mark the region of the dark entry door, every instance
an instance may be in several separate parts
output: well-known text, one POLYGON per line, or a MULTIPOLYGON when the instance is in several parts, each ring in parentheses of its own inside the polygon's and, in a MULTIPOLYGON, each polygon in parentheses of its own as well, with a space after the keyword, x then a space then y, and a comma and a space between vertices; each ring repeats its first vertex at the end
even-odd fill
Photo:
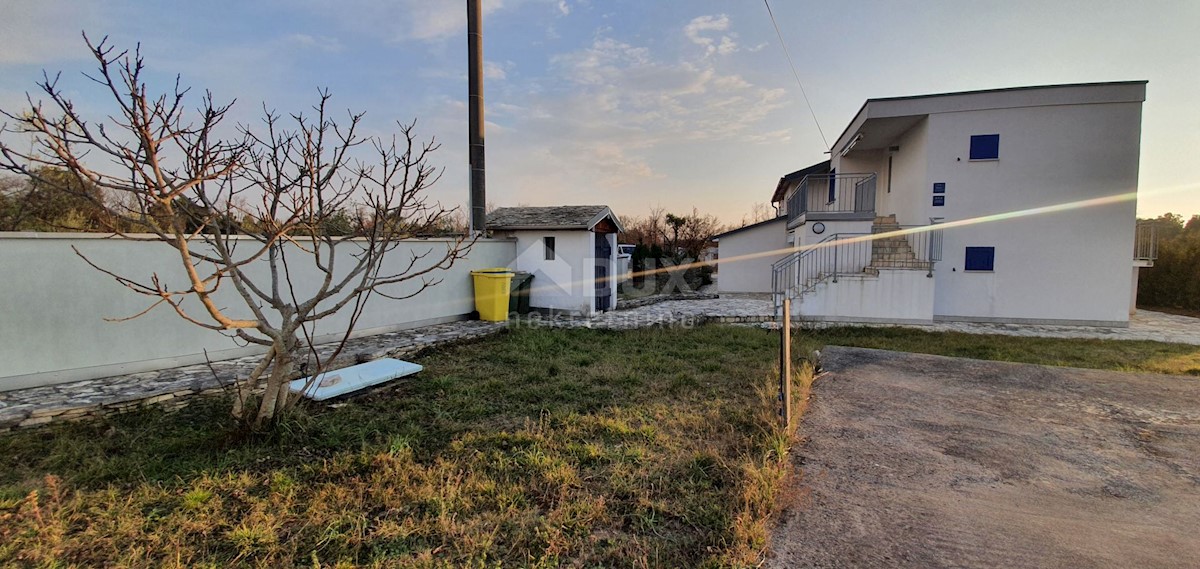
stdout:
POLYGON ((595 233, 595 306, 597 311, 611 310, 611 297, 613 284, 610 278, 612 261, 612 248, 607 239, 606 233, 595 233))

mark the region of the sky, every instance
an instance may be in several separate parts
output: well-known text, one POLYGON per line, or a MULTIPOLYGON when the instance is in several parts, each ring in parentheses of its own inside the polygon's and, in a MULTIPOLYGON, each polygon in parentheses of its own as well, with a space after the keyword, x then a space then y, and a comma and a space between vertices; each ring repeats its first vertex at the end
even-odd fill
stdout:
MULTIPOLYGON (((768 202, 779 176, 825 159, 826 144, 839 134, 867 98, 1045 84, 1129 80, 1149 80, 1144 108, 1138 210, 1141 216, 1200 213, 1200 34, 1200 2, 1192 0, 1103 1, 773 1, 771 5, 812 106, 810 114, 761 0, 483 0, 488 201, 498 206, 606 204, 623 216, 640 216, 657 207, 683 214, 695 209, 737 226, 756 203, 768 202)), ((431 160, 446 171, 429 196, 448 205, 466 205, 468 192, 466 15, 463 0, 262 0, 256 1, 6 0, 0 25, 0 109, 20 109, 44 71, 63 73, 61 84, 85 112, 108 113, 102 94, 80 74, 94 68, 79 33, 108 38, 123 49, 140 42, 154 88, 167 89, 176 74, 197 93, 210 89, 218 101, 237 100, 230 118, 243 123, 256 122, 264 105, 281 112, 306 111, 317 99, 318 88, 329 88, 335 108, 365 111, 367 132, 388 137, 398 121, 418 120, 417 134, 443 143, 431 160)))

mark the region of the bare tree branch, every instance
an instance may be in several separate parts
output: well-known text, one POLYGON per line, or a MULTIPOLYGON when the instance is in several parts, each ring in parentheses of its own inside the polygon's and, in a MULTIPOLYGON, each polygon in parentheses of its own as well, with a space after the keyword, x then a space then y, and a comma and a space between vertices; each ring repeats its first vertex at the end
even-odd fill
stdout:
POLYGON ((58 75, 45 74, 38 85, 46 103, 27 95, 28 108, 20 112, 0 111, 9 122, 0 127, 0 169, 27 177, 43 187, 79 197, 102 211, 117 237, 158 242, 174 249, 184 286, 168 286, 158 274, 122 275, 75 251, 84 262, 134 292, 154 299, 146 309, 116 322, 138 318, 165 304, 182 320, 269 349, 239 394, 233 414, 243 416, 247 399, 266 374, 266 387, 254 419, 259 425, 270 421, 296 400, 287 390, 303 347, 317 363, 313 377, 338 357, 373 294, 383 299, 408 299, 441 282, 437 275, 462 257, 475 241, 462 235, 397 262, 387 261, 404 239, 432 234, 443 235, 455 212, 426 201, 427 191, 443 174, 428 161, 439 146, 435 140, 419 141, 414 122, 398 124, 398 133, 386 140, 362 135, 364 114, 349 112, 341 121, 332 118, 329 90, 320 90, 310 113, 280 114, 264 106, 260 124, 226 127, 225 119, 234 103, 220 104, 206 91, 196 111, 188 111, 187 94, 178 77, 164 93, 151 93, 144 78, 145 64, 139 47, 118 52, 105 37, 96 43, 83 37, 98 67, 87 79, 105 89, 115 112, 99 122, 88 122, 68 98, 58 75), (331 355, 321 358, 315 347, 317 322, 342 313, 350 319, 331 355), (27 151, 7 142, 4 135, 33 136, 35 144, 27 151), (223 283, 231 283, 236 307, 223 306, 217 295, 223 283), (421 283, 401 292, 379 289, 409 281, 421 283))

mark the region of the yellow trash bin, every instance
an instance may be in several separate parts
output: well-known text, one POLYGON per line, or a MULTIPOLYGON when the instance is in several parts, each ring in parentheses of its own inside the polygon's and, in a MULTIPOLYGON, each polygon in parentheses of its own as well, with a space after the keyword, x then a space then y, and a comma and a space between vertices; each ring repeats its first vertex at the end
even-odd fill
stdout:
POLYGON ((505 268, 489 268, 471 272, 474 284, 475 300, 475 305, 481 320, 490 321, 504 321, 508 319, 509 300, 511 289, 511 282, 514 276, 514 272, 505 268))

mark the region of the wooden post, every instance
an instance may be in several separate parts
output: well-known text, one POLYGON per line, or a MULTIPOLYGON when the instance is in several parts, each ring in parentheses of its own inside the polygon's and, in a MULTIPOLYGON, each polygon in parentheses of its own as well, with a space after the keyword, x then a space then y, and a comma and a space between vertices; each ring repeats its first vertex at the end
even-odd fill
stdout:
POLYGON ((791 349, 790 298, 784 297, 782 307, 781 345, 780 354, 780 374, 781 422, 785 429, 790 428, 791 416, 791 349))

